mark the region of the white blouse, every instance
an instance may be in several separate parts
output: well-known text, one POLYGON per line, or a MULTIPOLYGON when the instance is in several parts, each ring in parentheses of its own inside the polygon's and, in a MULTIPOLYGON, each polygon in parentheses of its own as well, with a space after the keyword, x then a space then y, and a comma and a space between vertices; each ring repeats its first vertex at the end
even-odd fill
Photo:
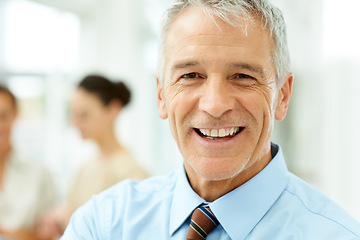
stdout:
POLYGON ((43 214, 54 204, 55 198, 55 191, 52 179, 50 174, 44 167, 29 161, 22 161, 18 155, 13 151, 10 155, 6 166, 3 186, 0 190, 0 226, 5 229, 14 230, 21 228, 34 228, 37 220, 43 214))

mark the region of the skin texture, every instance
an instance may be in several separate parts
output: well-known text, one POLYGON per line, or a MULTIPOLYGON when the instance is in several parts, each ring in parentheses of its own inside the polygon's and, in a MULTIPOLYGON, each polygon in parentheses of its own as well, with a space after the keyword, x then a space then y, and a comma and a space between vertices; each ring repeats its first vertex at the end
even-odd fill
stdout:
POLYGON ((247 33, 241 28, 236 28, 213 16, 209 16, 202 9, 191 7, 184 10, 174 21, 170 26, 165 45, 166 50, 164 76, 164 83, 157 79, 157 90, 159 114, 162 119, 168 119, 172 134, 184 159, 185 168, 192 188, 203 198, 208 201, 213 201, 244 183, 261 171, 271 161, 271 150, 270 137, 272 132, 274 119, 281 120, 285 117, 291 93, 293 75, 289 74, 279 87, 276 83, 276 73, 272 59, 273 41, 267 30, 262 28, 261 22, 255 19, 254 24, 247 26, 247 33), (233 138, 211 139, 201 137, 194 129, 226 129, 239 126, 244 129, 233 138))

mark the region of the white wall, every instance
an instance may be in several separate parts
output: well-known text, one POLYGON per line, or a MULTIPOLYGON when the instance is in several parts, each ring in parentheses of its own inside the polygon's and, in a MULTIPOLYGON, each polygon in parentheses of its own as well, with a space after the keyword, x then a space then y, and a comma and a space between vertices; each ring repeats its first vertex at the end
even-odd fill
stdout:
MULTIPOLYGON (((132 104, 126 109, 122 113, 119 119, 119 129, 118 134, 121 141, 131 149, 141 163, 143 163, 152 174, 158 174, 165 173, 174 168, 174 163, 173 159, 165 159, 170 155, 163 152, 172 148, 166 147, 163 148, 160 146, 168 144, 169 133, 164 133, 163 129, 164 123, 157 117, 156 100, 156 87, 154 63, 156 60, 156 33, 146 17, 146 5, 144 1, 125 1, 111 0, 99 5, 93 15, 82 18, 84 29, 82 43, 82 73, 97 71, 115 78, 122 78, 129 84, 134 94, 132 104), (149 49, 151 47, 155 50, 149 49)), ((170 157, 178 156, 175 151, 170 157)))
POLYGON ((274 0, 283 10, 288 25, 289 43, 293 69, 295 75, 294 90, 289 113, 284 123, 279 123, 277 134, 282 145, 286 146, 285 153, 291 170, 318 188, 339 203, 355 217, 360 221, 360 177, 358 173, 360 169, 360 156, 359 152, 360 142, 360 81, 359 77, 360 73, 360 32, 357 27, 360 23, 360 18, 357 12, 360 2, 352 0, 340 1, 330 0, 308 0, 296 1, 274 0))

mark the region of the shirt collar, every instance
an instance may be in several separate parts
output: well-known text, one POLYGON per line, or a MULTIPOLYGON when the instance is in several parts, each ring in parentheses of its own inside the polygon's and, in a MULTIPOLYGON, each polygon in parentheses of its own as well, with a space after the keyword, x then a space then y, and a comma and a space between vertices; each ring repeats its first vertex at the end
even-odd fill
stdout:
POLYGON ((169 231, 172 236, 178 228, 183 224, 192 213, 192 211, 202 203, 205 202, 191 187, 188 181, 186 173, 184 167, 178 172, 178 177, 174 191, 174 194, 171 207, 169 231))
MULTIPOLYGON (((288 177, 288 173, 282 153, 281 148, 273 144, 271 148, 277 148, 279 149, 269 164, 259 173, 247 182, 220 198, 209 204, 210 207, 224 229, 232 239, 244 239, 251 231, 275 202, 283 191, 286 186, 288 177)), ((191 187, 188 181, 184 167, 182 168, 178 175, 171 207, 169 231, 171 236, 184 223, 191 214, 193 210, 201 204, 205 202, 191 187)))
POLYGON ((277 148, 279 149, 269 164, 260 172, 247 182, 227 194, 216 200, 209 205, 211 209, 219 221, 221 225, 228 234, 231 239, 245 239, 246 237, 263 217, 282 193, 286 186, 288 181, 288 173, 281 149, 276 145, 272 145, 272 148, 277 148))

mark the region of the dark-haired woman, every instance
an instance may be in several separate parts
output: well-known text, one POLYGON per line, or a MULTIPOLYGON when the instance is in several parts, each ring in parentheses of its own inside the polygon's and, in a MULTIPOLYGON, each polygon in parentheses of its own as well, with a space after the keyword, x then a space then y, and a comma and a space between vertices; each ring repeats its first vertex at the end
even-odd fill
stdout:
POLYGON ((80 130, 81 134, 84 139, 91 139, 95 141, 99 147, 101 155, 99 158, 85 164, 80 171, 69 195, 69 205, 73 211, 87 201, 92 195, 97 193, 124 179, 142 179, 148 176, 146 172, 140 167, 127 149, 125 149, 117 139, 114 130, 115 122, 120 111, 129 103, 130 97, 130 93, 126 86, 121 82, 114 83, 101 76, 91 75, 83 79, 80 83, 73 97, 71 106, 72 110, 72 119, 75 126, 80 130))
POLYGON ((43 228, 45 231, 54 230, 60 230, 60 235, 67 225, 70 215, 80 206, 90 199, 92 195, 96 194, 109 187, 125 179, 132 179, 141 180, 148 176, 146 172, 135 160, 131 153, 120 143, 116 137, 114 129, 117 117, 121 110, 129 103, 130 97, 130 93, 126 86, 121 82, 115 83, 101 76, 91 75, 86 77, 81 81, 76 90, 71 102, 72 122, 79 130, 84 139, 90 139, 96 142, 100 151, 100 156, 92 160, 85 163, 80 169, 76 177, 68 196, 68 200, 65 208, 58 208, 52 212, 43 219, 43 228))

